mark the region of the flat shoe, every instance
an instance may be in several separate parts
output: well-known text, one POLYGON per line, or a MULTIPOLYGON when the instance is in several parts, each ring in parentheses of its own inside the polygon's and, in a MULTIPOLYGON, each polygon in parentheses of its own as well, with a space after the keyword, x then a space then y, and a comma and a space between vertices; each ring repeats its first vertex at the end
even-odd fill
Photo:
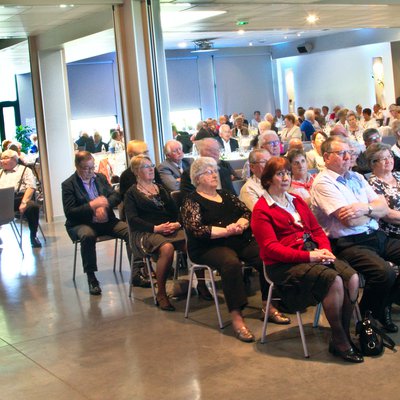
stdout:
POLYGON ((157 305, 161 310, 166 311, 175 311, 175 307, 171 304, 167 296, 165 295, 159 296, 157 295, 156 297, 157 305))
POLYGON ((240 328, 234 331, 236 338, 243 342, 249 343, 255 341, 255 336, 245 325, 240 328))
POLYGON ((348 362, 355 363, 362 363, 364 360, 362 355, 355 350, 351 345, 349 349, 342 351, 336 348, 332 340, 329 343, 329 352, 334 355, 341 357, 344 360, 348 362))
POLYGON ((42 245, 38 238, 37 237, 33 237, 32 239, 31 237, 31 244, 32 248, 41 248, 42 246, 42 245))
POLYGON ((88 281, 89 289, 89 293, 92 295, 101 295, 102 291, 101 286, 100 288, 100 283, 96 280, 97 281, 92 280, 94 281, 88 281))
MULTIPOLYGON (((278 311, 276 311, 271 314, 268 315, 268 322, 269 322, 281 325, 287 325, 291 323, 291 319, 278 311)), ((265 316, 265 310, 263 307, 262 311, 265 316)))

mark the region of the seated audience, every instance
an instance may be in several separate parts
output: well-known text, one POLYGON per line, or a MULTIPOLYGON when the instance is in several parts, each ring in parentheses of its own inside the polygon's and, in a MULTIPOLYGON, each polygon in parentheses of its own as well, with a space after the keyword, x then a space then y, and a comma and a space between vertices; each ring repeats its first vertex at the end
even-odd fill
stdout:
POLYGON ((311 200, 310 191, 312 184, 314 180, 314 176, 309 173, 307 169, 307 165, 306 156, 304 152, 300 150, 292 150, 288 153, 287 157, 291 166, 292 176, 291 183, 290 192, 298 195, 309 205, 311 200))
POLYGON ((363 109, 361 104, 357 104, 355 107, 356 115, 357 119, 362 123, 364 118, 363 115, 362 111, 363 109))
POLYGON ((347 131, 349 135, 349 136, 352 140, 356 140, 363 145, 364 145, 363 134, 363 130, 358 121, 356 115, 353 111, 349 111, 347 114, 347 131))
MULTIPOLYGON (((183 224, 187 234, 188 244, 188 253, 193 261, 200 264, 205 264, 221 272, 222 286, 228 309, 231 315, 233 328, 236 336, 239 340, 246 342, 254 342, 254 335, 245 324, 242 314, 242 309, 248 304, 242 274, 242 261, 247 263, 259 271, 261 291, 264 304, 266 303, 267 284, 262 273, 262 264, 258 254, 259 250, 250 230, 250 212, 242 202, 235 196, 223 190, 218 190, 218 167, 215 159, 208 157, 201 157, 193 162, 190 173, 192 182, 197 189, 185 199, 182 209, 183 224)), ((269 317, 272 322, 283 324, 291 323, 289 319, 272 307, 269 311, 269 317)))
POLYGON ((241 116, 239 116, 235 118, 234 123, 234 127, 232 130, 232 136, 234 137, 249 136, 249 132, 247 126, 245 126, 244 122, 244 118, 241 116))
POLYGON ((306 153, 307 165, 307 169, 317 169, 320 171, 324 169, 325 165, 321 150, 321 146, 323 142, 327 139, 327 135, 322 131, 318 131, 313 133, 311 140, 313 149, 306 153))
POLYGON ((285 117, 285 128, 283 128, 280 134, 280 138, 282 142, 288 142, 292 139, 302 139, 302 134, 300 128, 295 124, 296 122, 296 118, 291 114, 287 114, 285 117))
POLYGON ((391 312, 391 303, 399 298, 399 285, 395 272, 388 262, 389 261, 399 266, 400 261, 400 240, 389 238, 383 231, 379 230, 378 220, 386 216, 389 211, 385 200, 376 194, 361 175, 350 170, 350 148, 346 139, 339 137, 331 137, 322 144, 322 153, 325 161, 326 169, 318 174, 314 181, 311 191, 312 203, 312 209, 321 225, 330 239, 333 252, 339 259, 345 260, 358 272, 362 274, 365 279, 365 285, 360 303, 360 309, 363 316, 367 310, 372 311, 373 317, 379 320, 387 332, 397 332, 398 328, 392 321, 391 312))
POLYGON ((170 192, 174 191, 179 190, 181 177, 183 170, 189 167, 190 163, 186 160, 183 159, 184 155, 182 148, 182 144, 178 141, 174 139, 167 141, 164 147, 164 153, 166 157, 166 160, 160 164, 157 168, 162 182, 164 187, 170 192))
POLYGON ((39 222, 39 205, 33 200, 35 200, 34 196, 36 188, 36 180, 31 169, 18 163, 18 152, 9 149, 4 151, 1 155, 0 188, 14 187, 15 189, 14 211, 18 212, 27 219, 30 232, 31 247, 38 248, 43 247, 37 237, 37 233, 39 222))
POLYGON ((348 109, 347 108, 343 108, 338 111, 336 116, 338 120, 336 123, 336 125, 342 126, 347 132, 348 130, 348 124, 346 119, 348 111, 348 109))
MULTIPOLYGON (((220 155, 220 145, 215 139, 207 138, 196 143, 199 149, 199 153, 201 157, 212 157, 218 164, 218 187, 227 191, 235 195, 235 191, 232 182, 235 179, 240 179, 227 161, 221 160, 219 159, 220 155)), ((196 190, 191 182, 190 173, 190 169, 188 168, 182 172, 180 189, 184 196, 196 190)))
POLYGON ((62 183, 62 199, 66 221, 65 226, 70 237, 73 241, 80 240, 81 254, 84 271, 87 275, 90 295, 100 295, 102 291, 95 274, 97 270, 96 247, 96 238, 103 235, 107 235, 123 239, 126 243, 129 260, 131 256, 127 224, 119 220, 112 211, 121 201, 120 195, 110 185, 104 175, 95 173, 95 161, 90 152, 80 151, 75 154, 75 162, 76 172, 62 183))
POLYGON ((218 143, 221 145, 221 149, 226 153, 224 154, 230 153, 235 151, 239 148, 239 144, 237 139, 232 138, 232 134, 229 125, 225 124, 223 124, 222 126, 221 124, 219 131, 219 135, 217 138, 218 143))
POLYGON ((103 149, 106 153, 108 150, 108 144, 102 141, 102 137, 99 132, 95 131, 93 137, 94 145, 94 149, 93 153, 98 153, 103 151, 103 149))
POLYGON ((175 307, 170 303, 166 291, 166 281, 172 266, 175 249, 185 250, 185 238, 181 225, 178 221, 178 208, 166 190, 161 186, 153 183, 155 167, 148 156, 143 154, 131 158, 131 168, 136 177, 136 183, 125 193, 124 205, 127 222, 131 233, 131 243, 133 248, 144 257, 147 254, 156 254, 157 304, 163 311, 174 311, 175 307))
POLYGON ((275 124, 275 120, 273 115, 270 113, 266 113, 263 119, 271 124, 271 128, 269 128, 277 133, 278 133, 278 128, 275 124))
POLYGON ((381 105, 377 103, 373 105, 373 112, 372 116, 377 122, 378 126, 382 126, 384 118, 384 116, 381 105))
POLYGON ((285 119, 282 113, 281 109, 277 108, 275 111, 274 123, 276 128, 279 130, 284 128, 285 126, 285 119))
POLYGON ((249 160, 249 167, 252 175, 247 179, 245 184, 241 187, 239 199, 252 211, 254 206, 265 190, 262 188, 260 178, 266 162, 268 161, 271 156, 267 150, 261 149, 256 149, 250 152, 248 162, 249 160))
POLYGON ((260 111, 254 111, 253 116, 253 118, 250 123, 250 126, 254 128, 258 128, 258 124, 262 121, 261 116, 261 115, 260 111))
POLYGON ((281 152, 281 143, 278 136, 275 131, 271 130, 267 130, 259 136, 258 147, 266 150, 273 156, 279 156, 281 152))
POLYGON ((304 152, 304 145, 301 139, 294 138, 289 141, 287 151, 285 155, 286 156, 289 151, 296 149, 304 152))
POLYGON ((310 141, 311 139, 312 134, 314 133, 316 129, 314 125, 315 121, 315 117, 314 112, 313 110, 309 110, 305 111, 304 116, 305 120, 301 123, 300 128, 301 131, 303 136, 303 140, 310 141))
POLYGON ((111 133, 111 138, 108 145, 108 148, 111 153, 117 153, 125 150, 125 145, 123 140, 124 140, 122 131, 118 130, 113 130, 111 133))
POLYGON ((389 107, 389 116, 386 118, 385 123, 386 126, 391 126, 395 120, 400 120, 400 106, 399 106, 395 104, 391 104, 389 107))
POLYGON ((357 300, 359 282, 357 273, 346 263, 336 259, 331 249, 329 241, 305 202, 299 196, 288 193, 291 181, 290 165, 288 159, 273 157, 266 164, 261 180, 265 192, 254 208, 251 223, 252 230, 260 248, 260 256, 266 265, 269 277, 279 288, 286 306, 295 311, 321 302, 332 330, 332 335, 329 345, 329 351, 347 361, 357 363, 363 361, 363 357, 352 344, 349 331, 354 305, 357 300))
POLYGON ((93 139, 89 136, 87 132, 80 132, 80 136, 78 140, 75 143, 76 146, 78 151, 85 150, 90 152, 91 153, 95 152, 94 151, 94 144, 93 139))
POLYGON ((38 155, 39 151, 38 142, 37 134, 33 133, 35 134, 31 134, 30 137, 31 145, 29 149, 29 153, 32 154, 38 155))
MULTIPOLYGON (((366 129, 363 133, 363 138, 366 149, 373 143, 381 143, 381 137, 378 130, 375 128, 370 129, 366 129)), ((371 173, 371 169, 366 157, 366 153, 365 151, 361 153, 357 159, 357 166, 353 169, 361 174, 371 173)))
POLYGON ((190 153, 192 151, 193 143, 191 140, 189 133, 185 131, 178 131, 175 125, 172 125, 172 128, 173 138, 178 141, 182 144, 182 149, 184 154, 190 153))
POLYGON ((372 117, 372 110, 369 108, 364 108, 363 111, 363 120, 361 123, 361 125, 364 130, 373 128, 376 129, 378 128, 378 125, 375 119, 373 118, 372 117))
POLYGON ((372 173, 368 181, 378 195, 382 195, 385 197, 389 210, 386 216, 382 217, 379 221, 380 228, 388 235, 395 238, 400 239, 400 172, 393 172, 394 164, 394 158, 389 146, 381 143, 374 143, 369 146, 366 152, 366 157, 372 169, 372 173))

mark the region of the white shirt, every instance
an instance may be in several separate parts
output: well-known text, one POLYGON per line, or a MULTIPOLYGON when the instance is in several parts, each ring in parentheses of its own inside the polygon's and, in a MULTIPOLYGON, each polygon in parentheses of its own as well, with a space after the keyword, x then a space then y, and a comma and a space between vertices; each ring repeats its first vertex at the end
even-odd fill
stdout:
POLYGON ((302 226, 303 226, 303 222, 302 221, 300 215, 297 211, 293 203, 294 197, 288 193, 286 192, 285 191, 285 196, 288 201, 288 203, 286 207, 275 201, 271 196, 265 189, 263 195, 269 207, 270 206, 274 204, 275 204, 283 209, 292 215, 296 224, 302 226))
POLYGON ((242 187, 240 191, 239 199, 252 211, 259 198, 263 195, 264 191, 263 187, 261 185, 261 180, 254 175, 252 175, 246 182, 242 187))
POLYGON ((222 140, 222 142, 224 146, 224 151, 226 155, 226 153, 230 153, 232 152, 231 150, 230 141, 225 141, 225 139, 221 138, 222 140))
POLYGON ((378 125, 375 119, 371 118, 369 121, 365 121, 365 120, 361 122, 360 120, 360 123, 362 126, 364 130, 372 128, 378 129, 378 125))
POLYGON ((307 168, 309 169, 313 169, 317 168, 320 172, 321 171, 325 168, 325 163, 323 158, 324 157, 319 155, 317 151, 314 148, 306 153, 307 164, 307 168))
POLYGON ((14 187, 17 192, 19 184, 22 175, 22 181, 21 186, 19 190, 21 192, 25 192, 27 188, 36 189, 36 180, 31 169, 27 167, 26 170, 24 165, 17 164, 15 168, 9 171, 3 170, 0 171, 0 188, 14 187))
POLYGON ((314 181, 311 191, 311 208, 319 223, 321 225, 328 237, 333 238, 341 238, 339 237, 363 233, 369 230, 378 230, 378 223, 375 219, 371 218, 367 224, 352 227, 348 227, 342 224, 339 219, 332 214, 342 207, 358 202, 365 203, 369 203, 379 197, 367 182, 362 175, 351 171, 346 173, 345 178, 331 170, 327 169, 318 174, 314 181))

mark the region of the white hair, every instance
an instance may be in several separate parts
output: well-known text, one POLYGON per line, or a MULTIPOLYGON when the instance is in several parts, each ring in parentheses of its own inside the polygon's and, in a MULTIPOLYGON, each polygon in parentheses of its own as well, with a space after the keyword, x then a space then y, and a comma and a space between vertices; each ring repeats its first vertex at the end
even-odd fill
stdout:
POLYGON ((209 157, 198 157, 192 164, 190 170, 190 174, 191 182, 196 188, 198 184, 197 179, 197 178, 206 171, 209 167, 213 168, 217 168, 217 163, 213 158, 209 157))

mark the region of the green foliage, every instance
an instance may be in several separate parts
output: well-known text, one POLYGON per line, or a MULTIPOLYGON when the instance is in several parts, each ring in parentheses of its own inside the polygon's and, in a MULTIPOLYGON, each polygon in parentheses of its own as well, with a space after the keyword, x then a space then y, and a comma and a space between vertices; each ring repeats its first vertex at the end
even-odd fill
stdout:
POLYGON ((32 128, 28 126, 23 126, 21 125, 16 127, 16 140, 21 143, 22 147, 21 146, 21 151, 27 154, 31 145, 30 136, 34 132, 32 128))

